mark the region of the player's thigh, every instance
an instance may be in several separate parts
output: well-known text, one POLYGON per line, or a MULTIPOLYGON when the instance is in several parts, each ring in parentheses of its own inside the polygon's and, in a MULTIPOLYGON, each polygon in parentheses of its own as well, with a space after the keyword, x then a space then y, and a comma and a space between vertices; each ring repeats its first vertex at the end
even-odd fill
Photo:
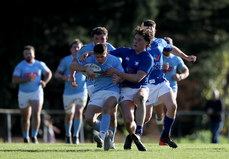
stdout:
POLYGON ((85 116, 85 117, 88 121, 88 119, 93 119, 98 117, 102 112, 102 108, 95 105, 88 105, 86 109, 85 116))
POLYGON ((171 91, 162 95, 158 98, 159 100, 160 101, 165 104, 166 107, 169 111, 170 107, 172 109, 175 109, 173 108, 177 106, 177 105, 174 95, 171 91))

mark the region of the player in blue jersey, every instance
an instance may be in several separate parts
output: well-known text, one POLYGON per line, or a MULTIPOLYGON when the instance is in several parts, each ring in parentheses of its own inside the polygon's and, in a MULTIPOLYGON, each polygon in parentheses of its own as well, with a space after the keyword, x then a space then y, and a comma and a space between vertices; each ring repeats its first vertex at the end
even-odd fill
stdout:
MULTIPOLYGON (((177 96, 178 87, 177 82, 182 80, 188 77, 189 75, 189 70, 187 66, 186 66, 181 58, 172 54, 170 53, 172 52, 167 52, 163 51, 163 72, 165 76, 169 83, 170 88, 171 87, 174 94, 175 100, 177 96)), ((145 122, 148 122, 152 116, 153 106, 155 107, 156 113, 155 117, 156 119, 156 123, 159 129, 161 136, 163 129, 164 109, 164 105, 159 101, 158 100, 152 105, 154 106, 150 105, 147 108, 147 112, 145 122)), ((172 39, 167 37, 165 38, 166 42, 173 46, 172 39)), ((167 144, 160 141, 159 140, 159 145, 167 145, 167 144)))
MULTIPOLYGON (((111 44, 107 42, 108 38, 108 30, 104 27, 96 27, 92 30, 91 34, 92 40, 93 42, 86 45, 82 47, 78 53, 77 54, 77 58, 78 58, 83 54, 90 51, 93 52, 93 49, 96 44, 102 43, 106 44, 107 48, 108 51, 116 49, 111 44)), ((115 134, 117 127, 117 117, 116 119, 117 111, 117 107, 115 107, 112 114, 111 115, 111 124, 109 129, 112 130, 113 134, 112 141, 113 141, 111 146, 114 150, 115 148, 114 142, 115 138, 115 134)), ((89 98, 91 96, 94 89, 93 81, 89 80, 87 80, 87 86, 89 98)), ((99 131, 100 120, 97 120, 97 122, 92 128, 95 130, 99 131)), ((91 118, 90 120, 92 121, 95 120, 91 118)))
POLYGON ((30 126, 31 124, 31 139, 33 143, 38 143, 38 141, 37 136, 40 125, 40 114, 42 109, 44 97, 43 94, 43 90, 52 77, 52 73, 49 68, 48 68, 44 62, 36 60, 35 57, 35 50, 33 46, 28 45, 26 46, 25 46, 23 51, 24 59, 24 60, 19 63, 16 67, 13 73, 12 82, 12 83, 17 84, 19 84, 18 100, 19 106, 21 113, 21 126, 24 140, 25 144, 30 142, 29 134, 30 126), (30 120, 32 114, 32 122, 30 125, 30 120), (42 78, 42 75, 44 75, 44 78, 42 78))
MULTIPOLYGON (((146 99, 147 101, 149 91, 147 87, 148 82, 148 78, 153 65, 153 59, 151 55, 144 50, 151 45, 150 44, 153 38, 153 34, 150 30, 140 27, 136 27, 135 32, 134 43, 132 48, 119 48, 113 51, 110 51, 110 54, 114 55, 122 59, 122 65, 125 71, 125 73, 118 71, 113 68, 108 70, 107 74, 111 75, 112 74, 116 74, 124 80, 121 84, 121 94, 120 103, 122 114, 125 124, 125 126, 129 134, 126 140, 133 139, 139 151, 146 151, 145 147, 141 141, 140 138, 143 132, 143 126, 145 118, 146 109, 145 105, 146 99), (136 107, 136 119, 134 116, 135 105, 136 107)), ((131 147, 127 147, 125 143, 124 149, 131 149, 131 147)))
MULTIPOLYGON (((93 55, 86 59, 83 63, 75 61, 69 66, 72 71, 79 71, 86 72, 88 79, 94 79, 94 89, 92 93, 91 97, 86 110, 86 114, 85 118, 87 123, 91 126, 95 126, 97 123, 97 117, 102 113, 102 118, 99 127, 99 135, 94 136, 94 139, 97 143, 97 147, 102 147, 104 143, 104 150, 109 150, 112 142, 112 138, 113 132, 109 128, 111 120, 111 115, 114 109, 117 105, 120 95, 120 91, 118 82, 116 81, 113 82, 113 78, 117 79, 117 76, 111 77, 113 76, 105 76, 104 74, 108 68, 115 68, 123 73, 123 69, 120 60, 116 57, 108 54, 106 44, 102 43, 94 46, 94 55, 93 55), (87 66, 89 64, 97 69, 96 75, 91 67, 87 66)), ((76 82, 72 75, 71 78, 72 83, 76 82)))
POLYGON ((63 58, 60 62, 54 76, 55 76, 56 79, 65 81, 64 93, 63 94, 63 102, 65 113, 65 141, 66 143, 70 143, 79 144, 79 134, 83 120, 83 112, 84 108, 86 105, 88 96, 87 92, 86 83, 86 77, 80 72, 75 73, 75 76, 76 82, 78 86, 73 88, 70 82, 70 71, 69 66, 83 45, 83 43, 78 39, 74 39, 70 46, 70 50, 71 54, 63 58), (73 126, 73 135, 71 134, 72 124, 73 126))
MULTIPOLYGON (((160 138, 160 141, 168 144, 170 147, 174 148, 178 147, 176 143, 170 139, 170 135, 171 129, 175 120, 177 108, 177 104, 172 90, 164 76, 163 71, 163 53, 162 55, 163 50, 167 52, 170 52, 177 56, 178 56, 188 61, 196 61, 196 56, 190 55, 192 56, 188 56, 175 46, 169 45, 164 39, 156 38, 155 38, 151 44, 151 46, 147 51, 153 56, 154 60, 154 66, 149 78, 149 82, 148 86, 149 90, 149 97, 147 103, 147 107, 152 107, 152 103, 153 104, 158 100, 163 103, 166 107, 167 111, 165 116, 164 119, 164 126, 162 134, 160 138)), ((155 33, 156 25, 156 23, 152 20, 147 20, 142 23, 142 28, 147 28, 155 33)))

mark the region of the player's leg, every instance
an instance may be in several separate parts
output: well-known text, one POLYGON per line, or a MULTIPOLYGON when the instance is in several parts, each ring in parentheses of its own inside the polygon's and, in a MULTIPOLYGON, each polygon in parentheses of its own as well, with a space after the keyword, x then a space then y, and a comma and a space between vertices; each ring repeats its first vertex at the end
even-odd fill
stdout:
POLYGON ((41 118, 41 112, 43 105, 43 101, 37 100, 31 100, 31 103, 30 101, 32 108, 32 122, 31 137, 33 143, 38 143, 37 137, 40 126, 41 118))
POLYGON ((74 129, 72 141, 75 144, 79 144, 79 134, 83 120, 83 112, 85 105, 86 107, 87 97, 87 92, 83 92, 85 93, 80 93, 76 95, 74 95, 75 97, 75 102, 76 106, 75 107, 75 114, 73 124, 74 129))
POLYGON ((143 133, 143 127, 145 119, 146 113, 146 101, 148 98, 149 93, 149 89, 147 87, 145 88, 141 88, 134 96, 134 101, 137 107, 136 110, 135 118, 137 126, 136 130, 136 134, 139 134, 141 137, 143 133))
POLYGON ((112 149, 116 149, 115 146, 114 141, 115 143, 115 135, 117 127, 117 111, 118 105, 115 105, 117 106, 113 108, 110 114, 111 118, 110 123, 109 130, 111 130, 113 134, 112 137, 112 141, 110 147, 112 149))
POLYGON ((145 124, 149 122, 152 117, 153 111, 153 106, 154 105, 150 104, 146 106, 146 111, 145 124))
POLYGON ((164 127, 160 140, 165 143, 167 143, 170 147, 175 148, 177 147, 176 143, 174 142, 170 139, 170 135, 171 129, 175 120, 177 108, 177 104, 173 94, 172 91, 169 91, 169 92, 162 95, 158 98, 159 100, 160 101, 165 104, 167 110, 166 114, 164 118, 164 127))
POLYGON ((31 110, 32 110, 30 105, 29 107, 28 105, 28 107, 20 109, 21 115, 21 124, 22 132, 24 140, 25 143, 29 143, 30 142, 29 139, 29 132, 30 124, 31 110))

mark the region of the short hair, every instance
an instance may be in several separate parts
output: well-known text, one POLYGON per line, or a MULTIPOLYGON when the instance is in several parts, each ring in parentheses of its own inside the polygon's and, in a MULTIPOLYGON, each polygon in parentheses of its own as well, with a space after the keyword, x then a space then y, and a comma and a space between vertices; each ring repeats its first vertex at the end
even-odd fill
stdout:
POLYGON ((97 27, 93 29, 91 33, 91 36, 94 37, 94 35, 99 35, 103 34, 107 36, 108 36, 108 32, 106 28, 104 27, 97 27))
POLYGON ((143 36, 144 39, 148 42, 150 43, 145 47, 149 47, 154 38, 154 34, 153 31, 150 30, 150 29, 139 27, 141 26, 137 26, 135 29, 135 35, 138 34, 142 36, 143 36))
POLYGON ((156 28, 156 22, 152 20, 148 19, 150 20, 147 20, 143 21, 142 26, 143 27, 152 27, 156 28))
POLYGON ((107 48, 106 44, 102 43, 98 43, 100 44, 96 44, 93 49, 94 53, 97 54, 104 54, 102 53, 107 52, 107 48))
POLYGON ((31 45, 28 45, 24 46, 23 52, 25 50, 33 50, 35 53, 35 48, 31 45))
POLYGON ((81 40, 77 38, 75 39, 74 39, 70 45, 70 49, 74 44, 81 44, 83 47, 83 42, 79 41, 81 40))

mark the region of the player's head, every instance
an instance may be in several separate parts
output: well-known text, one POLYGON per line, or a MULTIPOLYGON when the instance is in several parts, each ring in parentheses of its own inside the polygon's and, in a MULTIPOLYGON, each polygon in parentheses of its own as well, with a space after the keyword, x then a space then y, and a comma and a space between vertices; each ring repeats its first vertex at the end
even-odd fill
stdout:
POLYGON ((148 29, 143 27, 143 28, 138 26, 138 27, 135 28, 135 35, 133 48, 136 50, 134 51, 141 52, 146 49, 146 48, 150 46, 150 44, 152 41, 154 37, 154 35, 152 31, 148 29))
POLYGON ((108 39, 108 32, 106 28, 104 27, 97 27, 93 29, 91 33, 92 39, 92 40, 95 44, 102 43, 106 43, 108 39))
POLYGON ((24 46, 23 52, 24 58, 28 63, 32 63, 35 57, 35 51, 34 47, 30 45, 25 45, 27 46, 24 46))
POLYGON ((83 45, 83 43, 79 40, 81 39, 74 39, 71 44, 70 47, 70 51, 73 56, 75 56, 78 51, 80 50, 83 45))
MULTIPOLYGON (((164 39, 168 44, 173 45, 173 41, 172 38, 168 37, 164 37, 164 39)), ((163 55, 166 56, 170 56, 170 52, 163 51, 163 55)))
POLYGON ((150 20, 146 20, 142 22, 141 27, 145 27, 151 30, 155 33, 156 33, 156 25, 155 21, 148 19, 150 20))
POLYGON ((103 64, 106 60, 108 54, 107 49, 107 48, 106 44, 102 43, 98 43, 100 44, 96 44, 94 47, 93 52, 94 50, 94 55, 96 60, 99 64, 103 64))

